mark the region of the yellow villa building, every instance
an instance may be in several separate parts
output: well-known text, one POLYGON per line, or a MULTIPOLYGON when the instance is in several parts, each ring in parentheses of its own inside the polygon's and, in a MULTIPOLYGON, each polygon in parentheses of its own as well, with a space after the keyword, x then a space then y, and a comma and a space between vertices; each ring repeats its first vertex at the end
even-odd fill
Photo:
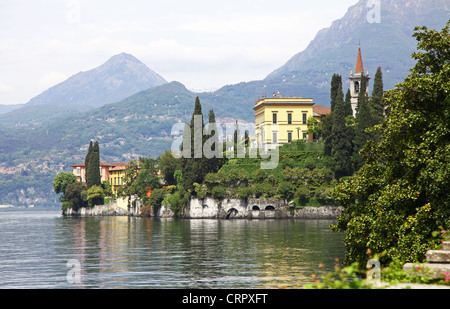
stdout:
POLYGON ((125 171, 128 165, 128 164, 121 163, 109 169, 109 181, 111 185, 112 189, 112 195, 117 196, 118 189, 123 185, 124 181, 125 171))
POLYGON ((331 109, 321 106, 315 106, 313 99, 309 98, 281 96, 279 92, 270 98, 264 97, 258 100, 255 104, 255 130, 259 148, 265 149, 272 149, 280 145, 286 144, 300 139, 312 141, 313 136, 308 136, 307 131, 307 122, 309 118, 314 117, 320 122, 322 117, 331 112, 331 109))

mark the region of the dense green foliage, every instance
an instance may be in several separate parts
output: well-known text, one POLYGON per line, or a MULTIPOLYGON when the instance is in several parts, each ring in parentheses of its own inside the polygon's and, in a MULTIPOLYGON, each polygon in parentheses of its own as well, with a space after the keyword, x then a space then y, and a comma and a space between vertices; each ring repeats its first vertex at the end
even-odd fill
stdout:
POLYGON ((63 204, 62 209, 71 208, 75 211, 82 207, 86 207, 87 205, 86 192, 87 190, 86 185, 80 182, 75 182, 69 185, 68 185, 65 191, 63 204))
POLYGON ((181 162, 172 155, 171 151, 165 151, 159 158, 159 168, 163 174, 163 178, 166 184, 171 186, 177 184, 177 181, 175 177, 175 172, 179 169, 181 173, 181 162))
POLYGON ((402 262, 419 262, 423 260, 427 250, 438 245, 433 231, 450 228, 450 156, 450 45, 449 24, 441 31, 429 30, 425 27, 417 28, 414 35, 418 42, 418 51, 412 55, 418 61, 407 78, 396 89, 389 91, 383 99, 390 111, 386 120, 374 128, 381 135, 380 142, 370 141, 361 152, 366 162, 364 166, 352 177, 344 181, 336 187, 335 196, 337 202, 345 208, 334 229, 345 233, 345 241, 348 263, 357 262, 362 266, 366 261, 365 252, 369 249, 378 254, 384 253, 383 259, 385 263, 398 257, 402 262))
POLYGON ((150 158, 141 158, 138 160, 134 160, 130 161, 125 171, 124 185, 119 188, 118 195, 121 197, 128 197, 135 195, 144 201, 145 204, 148 200, 147 195, 148 191, 158 189, 162 187, 160 180, 158 176, 158 164, 159 160, 154 159, 150 158))
POLYGON ((262 158, 255 158, 231 159, 217 172, 211 172, 206 175, 204 182, 195 186, 195 194, 199 197, 211 196, 218 199, 229 198, 238 198, 242 199, 255 198, 277 198, 284 199, 286 203, 296 206, 316 206, 333 204, 331 197, 331 191, 335 183, 333 171, 328 166, 330 162, 329 157, 324 154, 323 143, 308 144, 301 140, 279 147, 280 161, 277 167, 269 170, 261 169, 262 158))
POLYGON ((105 195, 104 191, 102 187, 97 185, 94 185, 88 189, 86 193, 86 198, 89 203, 90 204, 94 206, 97 205, 101 205, 104 203, 104 199, 105 195))

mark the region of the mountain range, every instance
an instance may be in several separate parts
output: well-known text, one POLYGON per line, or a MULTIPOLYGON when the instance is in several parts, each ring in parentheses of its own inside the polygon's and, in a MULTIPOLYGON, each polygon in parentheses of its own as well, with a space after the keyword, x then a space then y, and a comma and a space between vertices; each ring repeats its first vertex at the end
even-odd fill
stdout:
MULTIPOLYGON (((367 0, 362 0, 349 8, 347 13, 328 28, 321 30, 305 50, 295 55, 285 64, 261 80, 225 86, 214 92, 194 93, 178 82, 168 82, 131 55, 123 53, 115 56, 99 67, 86 72, 81 72, 42 93, 17 109, 0 116, 0 182, 13 181, 2 176, 1 169, 22 173, 29 171, 54 174, 62 170, 70 170, 70 165, 83 162, 89 140, 99 140, 102 160, 107 161, 126 161, 141 156, 156 157, 169 148, 172 142, 171 129, 174 123, 190 121, 196 95, 200 97, 204 115, 214 108, 216 117, 238 119, 254 122, 253 102, 263 95, 270 95, 278 90, 284 95, 291 95, 314 98, 315 104, 329 106, 330 77, 335 73, 342 74, 345 88, 349 86, 347 78, 355 67, 359 44, 363 53, 364 68, 373 76, 378 67, 382 68, 385 89, 393 88, 405 78, 414 64, 411 54, 416 50, 416 41, 412 36, 415 26, 424 26, 441 30, 450 18, 450 6, 447 0, 381 0, 380 22, 371 23, 367 17, 371 9, 367 7, 367 0)), ((5 194, 0 188, 0 204, 17 203, 28 191, 19 184, 6 186, 17 195, 5 194)), ((46 194, 51 194, 51 184, 46 194)))
POLYGON ((0 116, 0 126, 6 127, 19 126, 33 126, 46 124, 80 112, 94 109, 112 103, 118 102, 140 91, 160 86, 167 83, 165 79, 150 69, 143 63, 130 54, 122 53, 112 57, 102 65, 89 71, 79 73, 45 91, 41 94, 31 99, 28 103, 21 105, 4 117, 0 116))

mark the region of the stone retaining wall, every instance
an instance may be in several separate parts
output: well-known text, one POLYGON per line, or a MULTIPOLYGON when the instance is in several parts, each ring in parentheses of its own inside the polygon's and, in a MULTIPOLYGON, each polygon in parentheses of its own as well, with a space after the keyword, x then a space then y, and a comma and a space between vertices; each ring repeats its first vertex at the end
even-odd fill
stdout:
MULTIPOLYGON (((290 219, 336 219, 341 212, 343 208, 334 206, 320 207, 306 207, 291 211, 290 206, 285 204, 283 200, 277 199, 229 199, 219 200, 211 198, 200 199, 196 198, 192 198, 181 217, 188 219, 290 219)), ((125 200, 115 200, 106 205, 96 206, 92 208, 82 208, 77 211, 71 209, 64 211, 63 215, 68 216, 140 216, 140 203, 137 199, 135 207, 128 210, 128 202, 125 200)), ((168 205, 162 205, 156 212, 149 215, 161 218, 171 218, 175 216, 168 205)))
POLYGON ((136 201, 135 207, 131 207, 128 210, 128 201, 123 199, 118 199, 110 202, 110 203, 103 205, 98 205, 91 208, 89 207, 85 208, 81 208, 76 211, 72 209, 65 210, 63 213, 64 216, 80 216, 84 217, 87 216, 139 216, 140 214, 139 207, 140 209, 140 202, 136 201))
POLYGON ((184 218, 193 219, 286 219, 290 218, 297 219, 336 219, 338 215, 342 212, 343 208, 331 206, 323 207, 305 207, 301 209, 297 209, 291 212, 289 205, 286 205, 283 200, 277 199, 251 199, 247 200, 237 199, 229 199, 219 200, 211 198, 200 199, 196 198, 192 198, 183 216, 184 218))

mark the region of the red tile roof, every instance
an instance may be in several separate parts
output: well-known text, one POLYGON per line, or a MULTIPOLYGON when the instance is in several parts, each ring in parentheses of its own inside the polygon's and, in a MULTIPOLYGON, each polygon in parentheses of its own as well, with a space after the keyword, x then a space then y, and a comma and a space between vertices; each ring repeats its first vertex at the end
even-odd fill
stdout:
POLYGON ((111 169, 110 167, 110 171, 118 171, 126 169, 128 165, 128 163, 114 163, 114 165, 111 169))
POLYGON ((327 107, 318 105, 317 105, 313 107, 313 112, 322 116, 327 115, 331 113, 331 109, 327 107))

